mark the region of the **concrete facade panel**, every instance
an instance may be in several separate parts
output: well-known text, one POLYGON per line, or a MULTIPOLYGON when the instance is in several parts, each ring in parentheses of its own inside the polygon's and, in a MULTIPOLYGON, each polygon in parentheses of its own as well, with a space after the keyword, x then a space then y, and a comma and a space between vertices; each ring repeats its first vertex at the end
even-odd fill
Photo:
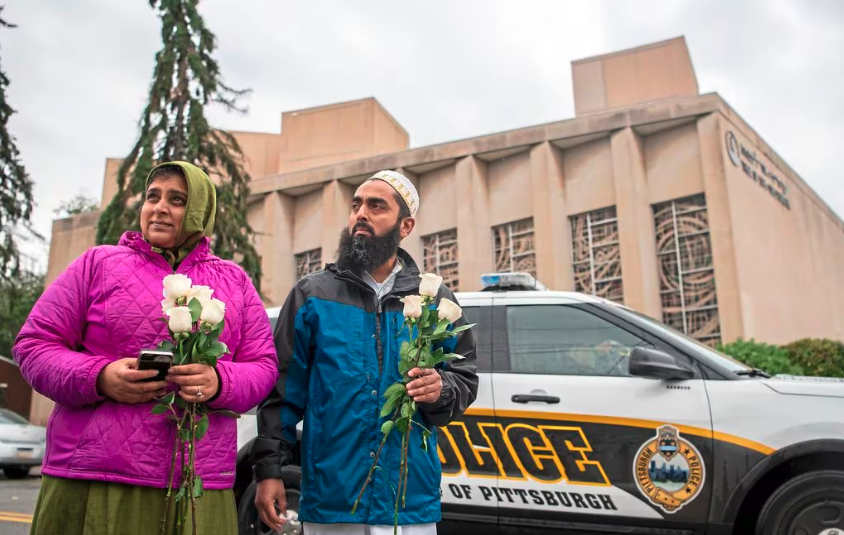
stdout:
POLYGON ((494 226, 531 217, 533 213, 533 198, 530 185, 531 181, 530 155, 527 151, 487 163, 488 182, 490 205, 490 225, 494 226))
POLYGON ((650 202, 654 204, 699 193, 704 190, 700 150, 696 125, 692 123, 687 125, 649 135, 644 138, 646 171, 650 194, 650 202))
POLYGON ((324 218, 323 193, 321 189, 317 191, 296 197, 295 202, 293 236, 293 253, 296 254, 322 247, 324 218))
POLYGON ((456 177, 456 165, 450 165, 421 175, 418 179, 418 190, 420 197, 420 207, 416 217, 417 225, 414 232, 421 236, 428 235, 458 227, 458 209, 463 207, 462 204, 458 205, 456 177))
POLYGON ((613 164, 610 151, 610 138, 605 138, 589 143, 563 150, 564 197, 567 214, 573 215, 617 204, 613 179, 613 164))

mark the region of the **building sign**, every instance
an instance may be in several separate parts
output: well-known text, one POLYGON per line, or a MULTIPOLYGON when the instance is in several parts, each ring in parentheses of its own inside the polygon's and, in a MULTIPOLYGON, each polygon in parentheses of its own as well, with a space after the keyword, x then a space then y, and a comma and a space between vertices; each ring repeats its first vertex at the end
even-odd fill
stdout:
POLYGON ((744 173, 785 207, 790 210, 790 203, 787 197, 788 189, 784 182, 775 175, 772 169, 766 166, 757 156, 755 152, 739 142, 732 131, 727 131, 725 138, 726 147, 730 160, 734 166, 741 167, 744 173))

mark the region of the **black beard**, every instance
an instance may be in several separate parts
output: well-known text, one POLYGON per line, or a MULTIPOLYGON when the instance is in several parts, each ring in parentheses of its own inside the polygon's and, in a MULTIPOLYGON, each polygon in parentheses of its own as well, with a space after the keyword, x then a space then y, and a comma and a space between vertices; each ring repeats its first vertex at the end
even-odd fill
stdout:
POLYGON ((336 263, 340 270, 349 270, 359 273, 364 271, 369 272, 389 261, 396 254, 401 241, 399 220, 384 236, 376 236, 372 227, 366 223, 362 222, 356 224, 351 231, 347 228, 341 230, 336 263), (360 229, 364 229, 370 232, 371 236, 353 236, 352 234, 360 229))

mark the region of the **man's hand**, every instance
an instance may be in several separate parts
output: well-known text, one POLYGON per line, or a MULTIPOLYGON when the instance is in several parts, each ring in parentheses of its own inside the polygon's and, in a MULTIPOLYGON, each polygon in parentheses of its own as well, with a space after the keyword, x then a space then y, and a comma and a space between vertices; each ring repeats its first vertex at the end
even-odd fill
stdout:
POLYGON ((170 369, 165 379, 176 384, 180 387, 179 396, 186 401, 191 402, 201 402, 211 398, 218 392, 219 384, 217 374, 211 366, 204 364, 190 364, 186 365, 175 366, 170 369))
POLYGON ((287 509, 286 495, 284 485, 280 479, 268 478, 258 482, 256 491, 255 504, 258 510, 260 519, 269 527, 275 531, 280 533, 282 526, 286 523, 286 519, 281 517, 276 513, 275 506, 277 505, 282 515, 286 515, 287 509))
POLYGON ((143 380, 154 376, 159 372, 155 370, 136 370, 137 358, 124 358, 108 364, 100 373, 97 378, 97 390, 102 395, 124 403, 142 403, 165 395, 167 383, 162 381, 152 382, 140 382, 143 380))
POLYGON ((419 377, 407 384, 407 392, 413 399, 416 403, 432 403, 437 401, 440 397, 442 390, 442 379, 435 369, 426 369, 414 368, 407 373, 411 377, 419 377))

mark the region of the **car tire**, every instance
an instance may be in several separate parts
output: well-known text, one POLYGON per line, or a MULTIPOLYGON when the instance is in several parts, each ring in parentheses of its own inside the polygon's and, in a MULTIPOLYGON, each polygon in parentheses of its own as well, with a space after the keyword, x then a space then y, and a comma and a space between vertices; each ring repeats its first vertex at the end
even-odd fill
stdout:
POLYGON ((844 472, 829 470, 806 473, 789 480, 777 489, 769 498, 761 511, 756 528, 756 535, 776 535, 792 533, 808 533, 825 535, 835 533, 844 534, 844 472))
MULTIPOLYGON (((274 531, 263 523, 259 517, 255 502, 257 487, 257 482, 253 480, 243 492, 238 509, 238 535, 277 535, 274 531)), ((301 469, 297 466, 286 466, 281 469, 281 479, 285 486, 288 511, 294 511, 298 513, 300 500, 301 476, 301 469)))
POLYGON ((9 479, 22 479, 28 476, 30 472, 30 467, 26 466, 4 466, 3 471, 5 475, 9 479))

